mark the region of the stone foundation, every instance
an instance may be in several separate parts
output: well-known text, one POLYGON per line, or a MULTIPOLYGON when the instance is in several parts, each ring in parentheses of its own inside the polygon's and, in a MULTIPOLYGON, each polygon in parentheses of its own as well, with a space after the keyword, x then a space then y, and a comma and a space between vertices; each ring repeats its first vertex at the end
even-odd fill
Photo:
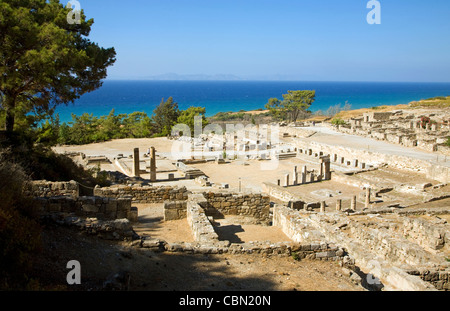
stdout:
POLYGON ((315 244, 332 243, 353 259, 355 264, 362 270, 376 277, 390 289, 399 290, 435 290, 434 284, 425 279, 424 273, 419 277, 410 271, 417 271, 412 267, 423 267, 444 265, 440 269, 432 268, 427 269, 440 271, 442 275, 437 278, 435 273, 433 279, 435 283, 439 282, 439 289, 447 289, 448 269, 440 257, 427 252, 417 244, 401 237, 401 233, 396 233, 388 228, 392 224, 380 222, 379 226, 374 226, 370 221, 366 224, 358 222, 342 213, 335 212, 331 213, 301 213, 285 206, 275 205, 274 210, 274 224, 280 227, 287 236, 299 243, 308 243, 315 244))
POLYGON ((126 197, 131 198, 134 203, 162 203, 166 201, 182 201, 187 200, 189 191, 184 187, 160 186, 134 186, 116 185, 118 186, 106 187, 95 187, 93 195, 102 197, 117 198, 115 199, 126 197))
POLYGON ((164 221, 176 220, 183 219, 187 217, 187 201, 179 201, 171 202, 169 201, 164 203, 164 221))
POLYGON ((207 204, 204 208, 207 215, 221 218, 226 215, 234 215, 250 217, 255 219, 255 223, 267 224, 271 222, 270 211, 270 198, 261 194, 249 193, 233 193, 224 191, 222 192, 204 192, 203 194, 207 204))
POLYGON ((33 197, 47 197, 64 196, 73 198, 77 198, 79 195, 79 186, 76 181, 60 182, 52 182, 44 180, 37 181, 33 181, 27 186, 24 193, 33 197))
POLYGON ((55 213, 72 214, 79 217, 94 217, 100 219, 121 219, 126 218, 132 221, 137 221, 137 209, 131 207, 131 199, 122 198, 118 199, 113 198, 91 197, 80 197, 75 199, 67 197, 61 196, 60 197, 36 198, 36 210, 43 215, 51 213, 55 213))

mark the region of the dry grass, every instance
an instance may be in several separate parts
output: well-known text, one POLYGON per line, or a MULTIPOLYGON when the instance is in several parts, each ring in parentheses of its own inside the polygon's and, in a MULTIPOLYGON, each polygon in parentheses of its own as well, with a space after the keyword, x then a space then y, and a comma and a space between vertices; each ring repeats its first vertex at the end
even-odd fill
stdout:
POLYGON ((269 112, 269 110, 255 110, 251 111, 248 111, 234 112, 230 114, 237 114, 242 113, 252 115, 256 115, 263 114, 269 112))
POLYGON ((363 108, 354 110, 344 111, 339 112, 334 118, 338 118, 346 120, 352 118, 362 117, 364 113, 377 111, 375 112, 387 112, 397 110, 406 109, 410 108, 409 105, 402 104, 400 105, 390 105, 392 106, 387 105, 369 108, 363 108))
POLYGON ((408 106, 411 108, 450 108, 450 96, 446 96, 448 97, 439 97, 423 100, 410 102, 408 106))

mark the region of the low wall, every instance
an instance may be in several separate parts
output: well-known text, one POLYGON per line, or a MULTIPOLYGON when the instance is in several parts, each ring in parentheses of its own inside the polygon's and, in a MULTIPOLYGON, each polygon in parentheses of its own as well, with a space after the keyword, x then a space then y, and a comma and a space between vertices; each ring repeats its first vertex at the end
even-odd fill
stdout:
POLYGON ((60 197, 35 198, 36 204, 36 209, 43 215, 53 213, 73 214, 82 217, 91 217, 101 219, 121 219, 126 218, 132 221, 137 221, 137 209, 131 207, 131 199, 122 198, 118 199, 113 198, 91 197, 79 197, 75 199, 63 196, 58 196, 60 197))
POLYGON ((263 182, 262 184, 262 188, 265 193, 271 197, 275 198, 284 202, 295 201, 302 201, 299 197, 292 194, 283 187, 277 185, 269 182, 263 182))
POLYGON ((402 232, 405 237, 414 241, 418 244, 425 248, 433 250, 438 250, 444 248, 444 246, 450 242, 449 230, 449 226, 444 224, 432 224, 427 221, 421 219, 408 217, 403 217, 403 221, 402 232))
POLYGON ((408 271, 409 274, 418 276, 424 281, 432 284, 436 289, 441 290, 450 291, 450 272, 448 271, 442 271, 430 269, 424 269, 420 270, 414 270, 408 271))
POLYGON ((25 190, 25 193, 33 197, 46 197, 65 196, 75 198, 79 197, 79 186, 77 182, 72 180, 67 182, 52 182, 44 180, 39 180, 37 181, 32 181, 25 190))
POLYGON ((106 187, 95 187, 94 192, 95 196, 115 198, 120 198, 127 197, 131 198, 134 203, 162 203, 166 201, 180 201, 187 200, 189 191, 184 187, 160 186, 150 186, 146 185, 142 186, 134 186, 116 185, 118 186, 106 187))
MULTIPOLYGON (((434 290, 435 288, 431 285, 417 277, 408 273, 402 269, 392 265, 391 261, 387 261, 384 257, 390 257, 395 262, 403 262, 412 260, 415 263, 422 262, 426 262, 423 252, 419 252, 413 247, 402 245, 396 245, 396 241, 383 234, 370 230, 362 230, 361 225, 355 224, 349 224, 340 216, 336 214, 325 214, 311 213, 306 217, 302 217, 300 213, 286 207, 276 205, 274 209, 274 224, 281 227, 285 234, 295 241, 301 243, 318 240, 323 244, 327 241, 332 243, 341 248, 344 253, 348 253, 353 259, 355 264, 368 274, 369 272, 381 280, 382 283, 394 290, 434 290), (349 238, 340 232, 339 226, 345 223, 355 238, 349 238)), ((317 241, 310 244, 317 245, 317 241)))
POLYGON ((309 209, 320 208, 320 202, 306 202, 304 199, 294 195, 284 188, 286 187, 282 187, 272 183, 267 182, 263 182, 262 185, 263 191, 269 196, 284 202, 293 202, 300 203, 304 208, 309 209))
POLYGON ((44 220, 48 221, 52 221, 60 225, 68 226, 77 228, 84 233, 95 236, 102 239, 109 240, 120 240, 131 241, 140 238, 134 231, 131 222, 127 219, 103 220, 98 219, 64 215, 60 213, 58 214, 53 213, 43 216, 44 220))
POLYGON ((298 212, 288 207, 279 204, 275 204, 273 211, 273 226, 279 227, 289 238, 295 242, 299 243, 320 244, 325 242, 324 236, 307 222, 304 221, 298 212))
POLYGON ((187 201, 168 201, 164 203, 164 221, 166 221, 184 219, 187 217, 187 201))
POLYGON ((270 212, 270 198, 261 194, 249 193, 237 193, 239 194, 224 191, 222 192, 218 192, 204 192, 203 194, 207 202, 207 206, 204 206, 206 214, 209 216, 221 217, 225 215, 235 215, 251 217, 255 219, 257 223, 267 224, 271 221, 270 212))
POLYGON ((215 244, 219 242, 219 238, 205 212, 201 205, 207 204, 205 199, 202 195, 196 194, 190 197, 187 203, 187 220, 190 227, 195 240, 197 242, 209 244, 215 244))

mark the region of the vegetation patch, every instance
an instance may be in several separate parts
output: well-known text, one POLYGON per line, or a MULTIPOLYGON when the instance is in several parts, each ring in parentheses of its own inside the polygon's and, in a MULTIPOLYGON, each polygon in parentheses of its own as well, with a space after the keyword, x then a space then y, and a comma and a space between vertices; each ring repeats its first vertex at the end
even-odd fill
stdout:
POLYGON ((431 98, 427 99, 418 101, 414 101, 410 103, 409 102, 409 107, 414 108, 449 108, 450 106, 450 96, 438 96, 431 98))

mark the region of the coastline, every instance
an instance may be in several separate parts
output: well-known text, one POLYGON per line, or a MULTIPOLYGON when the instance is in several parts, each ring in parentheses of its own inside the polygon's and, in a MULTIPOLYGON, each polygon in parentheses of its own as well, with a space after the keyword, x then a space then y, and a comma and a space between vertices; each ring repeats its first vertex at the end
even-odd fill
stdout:
POLYGON ((206 107, 206 117, 211 117, 220 112, 231 112, 236 113, 242 110, 248 111, 265 110, 265 105, 271 97, 279 98, 289 90, 299 90, 316 89, 316 100, 311 107, 311 111, 325 110, 332 106, 343 105, 347 102, 355 109, 386 105, 407 104, 412 101, 438 96, 450 95, 450 83, 433 83, 339 82, 277 81, 132 81, 106 80, 101 88, 83 96, 73 104, 58 107, 55 112, 59 114, 61 123, 71 121, 71 113, 78 115, 88 112, 97 117, 107 115, 114 108, 116 113, 131 113, 137 111, 145 112, 150 116, 161 100, 172 96, 182 111, 192 106, 206 107))

